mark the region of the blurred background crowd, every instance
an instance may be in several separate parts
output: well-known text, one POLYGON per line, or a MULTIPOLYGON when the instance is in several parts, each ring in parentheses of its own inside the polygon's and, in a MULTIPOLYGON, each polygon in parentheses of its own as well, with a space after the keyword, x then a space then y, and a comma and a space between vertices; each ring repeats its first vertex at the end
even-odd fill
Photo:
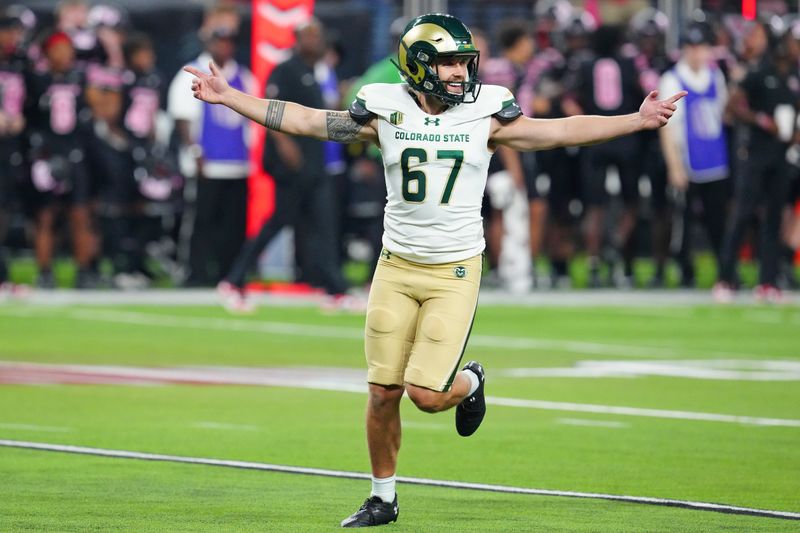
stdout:
POLYGON ((525 115, 543 118, 634 113, 650 91, 689 93, 668 127, 594 146, 521 155, 508 149, 497 151, 490 170, 484 212, 487 243, 485 283, 518 292, 575 287, 712 287, 718 301, 730 301, 735 290, 752 284, 759 299, 780 302, 784 290, 797 288, 795 263, 800 242, 800 127, 800 23, 796 5, 781 1, 756 2, 611 0, 461 1, 316 0, 313 19, 288 9, 276 16, 292 26, 293 48, 267 51, 277 64, 264 85, 250 73, 252 8, 249 1, 210 2, 132 1, 117 4, 64 0, 0 6, 0 288, 13 293, 23 282, 44 289, 59 287, 136 289, 157 286, 217 287, 223 294, 236 295, 252 280, 282 279, 338 297, 368 280, 379 252, 385 187, 378 148, 355 144, 346 146, 268 133, 265 139, 233 112, 193 100, 183 65, 217 63, 231 84, 250 93, 323 108, 345 109, 363 83, 401 81, 390 59, 407 20, 422 12, 441 9, 459 17, 472 29, 480 51, 480 80, 512 89, 525 115), (266 216, 248 219, 255 195, 270 195, 266 216), (270 187, 253 187, 254 172, 270 175, 270 187), (757 274, 742 277, 742 263, 756 265, 757 274), (264 147, 252 156, 254 142, 264 147))

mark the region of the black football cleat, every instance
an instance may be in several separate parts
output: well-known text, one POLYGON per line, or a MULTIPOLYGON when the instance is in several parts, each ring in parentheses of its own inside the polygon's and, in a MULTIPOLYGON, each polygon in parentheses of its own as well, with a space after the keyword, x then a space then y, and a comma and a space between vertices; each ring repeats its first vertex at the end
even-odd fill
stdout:
POLYGON ((485 375, 483 367, 477 361, 471 361, 463 367, 463 370, 471 371, 477 375, 479 379, 479 386, 473 394, 467 397, 458 404, 456 408, 455 423, 458 434, 465 437, 472 435, 479 427, 486 413, 486 408, 484 390, 485 375))
POLYGON ((386 503, 377 496, 372 496, 366 500, 362 506, 353 514, 341 522, 341 527, 345 528, 368 527, 388 524, 397 520, 399 513, 399 509, 397 496, 396 494, 393 503, 386 503))

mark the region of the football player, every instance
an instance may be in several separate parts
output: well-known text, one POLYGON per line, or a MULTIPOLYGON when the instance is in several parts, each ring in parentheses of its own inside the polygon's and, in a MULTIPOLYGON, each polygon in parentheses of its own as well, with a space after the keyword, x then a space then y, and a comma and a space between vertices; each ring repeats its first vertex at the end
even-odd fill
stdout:
POLYGON ((96 285, 95 273, 92 264, 96 254, 97 242, 92 226, 90 205, 93 198, 93 184, 87 168, 86 151, 89 134, 87 106, 85 97, 86 75, 76 64, 75 50, 68 34, 61 31, 53 31, 42 42, 43 57, 47 60, 29 78, 27 88, 29 92, 28 105, 25 114, 29 121, 28 140, 32 162, 30 175, 29 202, 35 218, 34 247, 39 270, 37 285, 41 288, 55 288, 55 281, 51 266, 58 226, 57 215, 61 212, 68 214, 74 258, 78 266, 76 287, 89 288, 96 285))
POLYGON ((23 133, 26 123, 24 112, 24 103, 26 96, 25 71, 27 65, 24 57, 19 52, 19 31, 22 27, 22 20, 8 8, 0 11, 0 298, 3 293, 15 294, 19 288, 8 281, 9 274, 4 257, 3 245, 7 234, 12 205, 17 196, 24 174, 23 133))
MULTIPOLYGON (((585 238, 589 267, 589 286, 597 288, 605 284, 600 278, 601 256, 609 266, 609 278, 620 288, 627 288, 633 284, 633 262, 632 237, 638 213, 638 181, 640 173, 640 136, 628 136, 601 146, 595 146, 582 150, 582 170, 585 213, 585 238), (611 201, 607 184, 608 170, 613 165, 618 171, 623 209, 609 242, 606 244, 605 226, 611 201), (623 272, 619 275, 612 274, 618 255, 623 255, 623 272)), ((641 90, 634 62, 620 54, 621 34, 619 28, 605 25, 598 28, 592 36, 593 57, 578 67, 573 87, 577 106, 581 112, 609 116, 635 112, 643 95, 648 93, 641 90)))
MULTIPOLYGON (((651 187, 648 204, 652 207, 651 224, 652 249, 655 266, 655 273, 648 283, 650 288, 663 288, 665 283, 665 270, 669 252, 670 229, 667 199, 667 170, 657 134, 653 131, 640 133, 641 145, 639 165, 643 173, 648 176, 651 187)), ((652 7, 641 11, 632 18, 629 25, 629 31, 632 42, 625 44, 622 49, 623 56, 632 58, 637 71, 642 90, 646 93, 658 87, 662 74, 674 66, 676 59, 665 51, 667 33, 669 29, 669 19, 666 14, 652 7)), ((690 287, 694 285, 694 274, 687 271, 682 273, 681 282, 683 286, 690 287)), ((627 247, 630 254, 632 247, 627 247)))
POLYGON ((228 86, 216 65, 210 63, 210 74, 187 65, 186 70, 195 76, 190 87, 195 98, 226 106, 270 129, 339 142, 370 141, 381 146, 388 192, 384 221, 383 248, 371 287, 366 319, 365 340, 369 388, 366 427, 373 477, 372 494, 356 512, 342 522, 342 527, 363 527, 390 523, 398 518, 395 474, 401 434, 399 405, 404 391, 419 409, 433 413, 456 407, 455 425, 459 435, 468 436, 476 432, 485 414, 484 369, 473 360, 458 371, 475 314, 484 245, 480 212, 490 156, 501 145, 525 152, 562 146, 591 144, 666 124, 683 92, 661 101, 654 91, 645 99, 638 112, 620 116, 579 116, 553 120, 525 118, 510 91, 498 86, 482 85, 477 76, 479 53, 466 26, 457 18, 442 14, 426 14, 409 22, 399 41, 397 65, 406 83, 364 85, 347 112, 315 109, 281 101, 251 97, 228 86))

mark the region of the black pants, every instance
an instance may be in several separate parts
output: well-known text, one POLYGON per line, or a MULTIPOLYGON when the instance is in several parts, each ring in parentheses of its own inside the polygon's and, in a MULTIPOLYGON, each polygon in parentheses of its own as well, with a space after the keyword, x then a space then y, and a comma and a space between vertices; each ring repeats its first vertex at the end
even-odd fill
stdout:
POLYGON ((727 206, 730 195, 729 186, 730 188, 729 178, 705 183, 690 183, 686 192, 684 208, 681 214, 682 220, 681 240, 678 255, 678 260, 685 280, 694 278, 694 273, 692 247, 692 234, 698 207, 702 209, 702 221, 707 231, 712 250, 717 261, 717 267, 721 268, 721 256, 727 216, 727 206))
POLYGON ((741 171, 736 184, 734 210, 725 234, 722 250, 720 280, 732 284, 736 282, 737 256, 747 225, 759 206, 763 206, 759 244, 759 283, 775 285, 777 279, 781 217, 786 198, 790 168, 785 159, 785 145, 759 151, 751 150, 751 158, 742 162, 741 171))
POLYGON ((605 206, 609 200, 606 188, 606 176, 608 167, 614 164, 617 168, 621 185, 621 196, 626 206, 635 205, 639 198, 638 181, 641 174, 641 140, 635 136, 628 136, 615 139, 605 143, 582 148, 582 188, 584 204, 588 206, 605 206))
POLYGON ((145 273, 145 255, 144 248, 145 242, 141 231, 145 226, 143 217, 137 213, 136 207, 132 205, 112 206, 114 212, 107 213, 99 218, 100 227, 102 231, 103 255, 111 260, 115 273, 145 273))
POLYGON ((650 200, 652 208, 656 211, 663 211, 667 206, 667 172, 666 165, 657 136, 645 136, 641 152, 642 158, 641 166, 643 173, 648 176, 651 186, 651 193, 650 200))
POLYGON ((0 201, 0 283, 6 282, 9 276, 8 269, 5 257, 5 251, 4 247, 10 215, 7 209, 3 205, 0 201))
POLYGON ((186 284, 194 286, 214 286, 230 268, 245 239, 247 199, 247 179, 212 179, 204 178, 198 180, 195 221, 190 243, 190 274, 186 284))
POLYGON ((3 246, 6 238, 10 214, 10 209, 12 185, 12 178, 9 171, 8 156, 7 151, 3 149, 3 144, 0 140, 0 173, 0 283, 5 282, 8 278, 8 272, 5 259, 3 246))
POLYGON ((582 173, 582 163, 580 151, 576 148, 560 148, 535 153, 542 172, 550 177, 550 185, 547 197, 549 212, 549 216, 558 223, 564 225, 570 224, 573 218, 569 209, 570 203, 576 199, 581 199, 582 173))
POLYGON ((326 176, 316 179, 301 178, 297 176, 282 178, 275 176, 275 210, 270 219, 264 223, 257 235, 245 243, 228 273, 225 280, 239 287, 243 286, 249 270, 255 263, 260 253, 283 227, 292 226, 295 231, 295 248, 300 280, 325 289, 330 294, 341 294, 347 289, 341 270, 336 194, 333 180, 326 176))

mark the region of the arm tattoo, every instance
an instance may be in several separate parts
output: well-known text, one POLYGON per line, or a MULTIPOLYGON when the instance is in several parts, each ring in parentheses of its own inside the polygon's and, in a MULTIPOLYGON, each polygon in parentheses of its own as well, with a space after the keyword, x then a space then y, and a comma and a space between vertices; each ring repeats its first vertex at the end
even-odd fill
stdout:
POLYGON ((284 110, 286 104, 284 101, 276 100, 271 100, 268 105, 264 124, 266 128, 280 131, 284 110))
POLYGON ((342 143, 350 143, 358 140, 358 134, 363 127, 353 120, 347 111, 327 111, 326 116, 327 133, 329 140, 342 143))

